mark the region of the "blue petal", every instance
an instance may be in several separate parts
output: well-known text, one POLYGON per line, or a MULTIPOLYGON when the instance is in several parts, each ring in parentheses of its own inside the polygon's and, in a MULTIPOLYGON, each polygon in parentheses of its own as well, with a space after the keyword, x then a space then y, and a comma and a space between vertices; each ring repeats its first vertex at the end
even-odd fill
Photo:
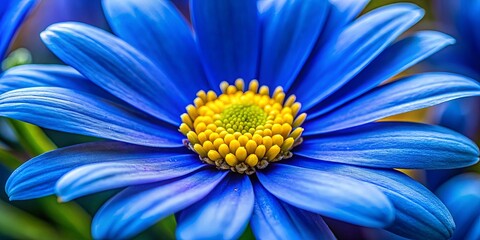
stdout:
POLYGON ((49 64, 45 65, 35 64, 30 64, 26 65, 23 65, 12 68, 3 73, 0 83, 0 94, 13 90, 32 87, 57 87, 81 91, 111 100, 118 100, 83 76, 74 69, 68 66, 49 64))
POLYGON ((260 26, 258 17, 257 4, 256 0, 211 0, 207 1, 191 1, 191 16, 196 32, 198 41, 203 59, 210 82, 212 86, 216 86, 222 81, 227 81, 231 82, 238 78, 249 80, 256 78, 257 65, 259 52, 260 36, 260 26))
POLYGON ((423 14, 423 10, 412 4, 394 4, 376 9, 363 16, 344 29, 332 46, 328 46, 330 51, 324 52, 330 57, 322 56, 314 57, 318 59, 311 63, 302 73, 301 79, 297 81, 296 89, 292 89, 297 96, 298 100, 303 104, 305 111, 310 108, 345 84, 362 70, 394 40, 401 34, 422 18, 423 14))
POLYGON ((31 159, 15 170, 7 181, 5 189, 11 200, 21 200, 41 197, 54 194, 54 187, 56 183, 63 175, 76 168, 84 165, 105 162, 121 161, 134 159, 155 158, 161 158, 167 154, 176 153, 181 154, 185 154, 184 148, 168 150, 157 148, 151 148, 117 142, 100 142, 81 144, 52 151, 31 159))
POLYGON ((204 166, 195 154, 181 154, 173 152, 158 156, 158 154, 150 156, 148 155, 138 159, 118 160, 114 162, 105 162, 89 164, 76 168, 62 176, 55 186, 57 196, 63 201, 69 201, 79 197, 98 192, 128 186, 156 182, 183 176, 195 171, 204 166))
POLYGON ((445 103, 435 107, 430 113, 430 122, 452 129, 463 134, 472 139, 478 139, 480 136, 480 108, 477 106, 480 106, 480 98, 466 98, 445 103))
POLYGON ((52 25, 45 30, 41 35, 44 42, 59 58, 76 69, 93 82, 119 98, 145 112, 175 125, 179 125, 179 117, 188 102, 176 86, 148 59, 131 46, 112 35, 100 29, 81 23, 61 23, 52 25))
MULTIPOLYGON (((329 54, 338 40, 341 33, 354 19, 363 9, 370 0, 330 0, 327 14, 324 26, 307 61, 305 63, 301 72, 305 72, 309 69, 316 66, 320 62, 329 62, 332 56, 329 54)), ((304 75, 300 74, 298 77, 297 84, 302 81, 304 75)))
POLYGON ((257 172, 258 179, 267 190, 275 196, 285 202, 299 208, 333 218, 355 224, 368 227, 383 227, 389 225, 393 220, 394 214, 394 210, 391 204, 384 194, 379 191, 376 187, 351 178, 345 178, 327 171, 306 169, 282 164, 273 164, 265 171, 257 172))
POLYGON ((329 0, 330 2, 334 7, 336 11, 335 11, 338 16, 338 17, 342 19, 341 21, 347 23, 351 21, 361 13, 361 12, 370 1, 371 0, 329 0))
POLYGON ((230 174, 222 182, 219 186, 214 189, 207 197, 183 210, 177 214, 177 226, 176 233, 178 239, 238 239, 247 226, 253 210, 254 200, 254 194, 251 182, 247 175, 230 174))
MULTIPOLYGON (((446 208, 437 197, 422 185, 404 174, 393 170, 374 169, 334 163, 330 163, 317 160, 307 159, 301 157, 297 157, 293 160, 284 162, 291 165, 329 172, 336 175, 340 178, 353 178, 358 180, 375 186, 388 197, 394 206, 395 220, 386 230, 407 238, 420 239, 449 239, 453 233, 455 226, 450 214, 446 208)), ((364 193, 369 195, 370 193, 365 191, 364 193)))
POLYGON ((197 91, 210 89, 200 58, 198 50, 193 38, 193 34, 188 24, 171 2, 167 0, 144 0, 140 1, 134 0, 123 1, 111 0, 105 0, 103 3, 106 16, 115 34, 139 50, 153 61, 154 61, 157 67, 162 70, 169 79, 174 80, 173 82, 187 97, 194 98, 197 91), (132 22, 137 24, 132 28, 132 22))
POLYGON ((182 140, 184 137, 172 126, 150 121, 144 116, 138 112, 122 107, 111 101, 86 93, 61 88, 51 87, 36 87, 16 90, 0 95, 0 115, 6 117, 12 118, 28 122, 43 127, 55 130, 115 140, 142 145, 161 147, 175 147, 182 146, 182 140))
POLYGON ((334 131, 361 125, 390 116, 432 106, 437 104, 459 98, 480 95, 480 85, 474 80, 458 75, 446 73, 425 73, 404 78, 396 81, 373 89, 359 97, 326 114, 312 120, 308 120, 305 125, 306 130, 305 135, 309 135, 334 131))
POLYGON ((328 5, 328 1, 313 1, 291 0, 292 1, 275 2, 266 13, 263 14, 263 38, 262 53, 259 79, 261 83, 271 87, 280 86, 287 90, 299 72, 315 44, 324 24, 327 15, 328 5))
POLYGON ((123 239, 131 237, 146 229, 158 221, 198 201, 208 195, 228 173, 228 171, 219 171, 215 169, 211 170, 206 169, 181 178, 156 183, 130 187, 121 192, 104 204, 94 217, 92 224, 92 234, 94 239, 123 239))
MULTIPOLYGON (((475 223, 473 223, 470 231, 466 237, 466 239, 471 240, 480 239, 480 217, 478 217, 475 223)), ((478 214, 477 216, 479 216, 478 214)))
POLYGON ((431 169, 445 169, 465 167, 475 164, 479 159, 479 150, 475 143, 458 133, 442 127, 418 123, 396 122, 379 122, 363 125, 359 127, 341 131, 334 134, 323 136, 314 136, 305 139, 295 154, 315 159, 356 165, 386 168, 408 168, 431 169))
POLYGON ((373 88, 382 82, 396 75, 443 48, 448 45, 453 44, 456 40, 440 32, 428 31, 419 32, 396 43, 389 47, 367 66, 356 76, 334 93, 309 110, 309 117, 313 118, 331 110, 343 104, 373 88))
POLYGON ((34 6, 38 0, 5 0, 1 2, 0 11, 0 62, 4 57, 6 52, 15 34, 22 22, 29 12, 34 6))
POLYGON ((251 221, 251 227, 254 234, 257 239, 336 239, 332 232, 320 216, 291 206, 280 201, 268 192, 262 185, 257 182, 254 183, 255 197, 255 201, 254 210, 251 221))
POLYGON ((480 175, 472 173, 468 173, 460 175, 453 178, 443 185, 437 190, 437 194, 439 197, 445 204, 450 211, 456 224, 457 228, 452 239, 479 239, 479 233, 474 237, 475 226, 476 222, 480 220, 480 175), (469 233, 472 236, 467 237, 469 233), (467 206, 468 210, 465 210, 467 206))
POLYGON ((480 11, 480 2, 476 1, 472 1, 460 0, 460 7, 456 13, 455 17, 456 27, 462 37, 462 39, 468 46, 470 50, 474 50, 478 53, 480 50, 480 30, 478 30, 478 22, 479 18, 478 14, 480 11))

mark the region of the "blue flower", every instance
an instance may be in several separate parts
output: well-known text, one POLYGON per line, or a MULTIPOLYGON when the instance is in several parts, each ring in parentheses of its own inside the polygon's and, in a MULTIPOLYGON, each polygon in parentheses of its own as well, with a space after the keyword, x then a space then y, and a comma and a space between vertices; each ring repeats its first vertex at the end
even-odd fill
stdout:
POLYGON ((457 227, 452 239, 454 240, 463 239, 480 239, 480 175, 473 173, 464 173, 466 174, 459 175, 453 178, 444 184, 438 189, 437 194, 451 212, 457 227))
MULTIPOLYGON (((429 59, 428 63, 430 68, 447 70, 451 72, 458 73, 480 80, 480 67, 479 63, 480 57, 480 29, 477 27, 480 22, 480 15, 478 14, 480 9, 480 0, 438 0, 434 1, 439 28, 455 36, 458 42, 453 46, 440 52, 440 53, 429 59)), ((480 140, 480 98, 476 97, 453 101, 449 103, 443 104, 433 110, 431 116, 433 122, 460 132, 475 140, 480 140)))
POLYGON ((36 1, 34 0, 4 0, 0 6, 0 61, 4 58, 6 52, 11 42, 11 41, 23 20, 34 5, 36 1))
POLYGON ((32 159, 16 170, 9 179, 5 189, 12 200, 30 199, 55 194, 63 201, 110 189, 125 188, 97 211, 92 224, 93 238, 124 238, 133 236, 169 215, 176 213, 178 239, 213 238, 233 239, 239 237, 249 223, 257 239, 303 239, 334 238, 322 216, 372 228, 382 228, 404 237, 446 239, 452 235, 454 224, 445 206, 426 188, 393 168, 445 169, 467 166, 478 162, 479 148, 469 139, 445 128, 417 123, 376 121, 388 116, 430 106, 453 99, 480 94, 480 84, 462 76, 445 73, 428 73, 410 76, 388 84, 380 84, 454 41, 439 32, 423 31, 395 42, 396 38, 422 18, 423 11, 412 4, 396 4, 377 9, 355 19, 368 1, 349 0, 315 1, 270 1, 234 0, 191 1, 191 27, 168 0, 125 1, 105 0, 104 9, 108 20, 117 37, 96 28, 80 23, 62 23, 51 26, 41 35, 47 46, 69 66, 27 65, 11 69, 1 78, 0 114, 51 129, 104 138, 108 141, 83 144, 56 150, 32 159))

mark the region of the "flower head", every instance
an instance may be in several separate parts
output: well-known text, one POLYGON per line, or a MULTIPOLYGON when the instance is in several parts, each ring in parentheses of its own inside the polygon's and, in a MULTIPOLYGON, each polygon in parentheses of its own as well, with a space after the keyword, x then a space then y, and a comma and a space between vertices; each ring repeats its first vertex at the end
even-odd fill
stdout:
POLYGON ((443 34, 429 31, 418 33, 396 42, 394 40, 422 17, 423 11, 412 4, 396 4, 380 8, 355 19, 367 1, 283 1, 229 0, 191 1, 191 27, 168 0, 136 1, 105 0, 104 7, 110 25, 118 37, 88 25, 77 23, 54 24, 41 34, 47 46, 69 66, 25 65, 8 71, 1 81, 0 114, 53 129, 110 139, 106 141, 79 145, 56 150, 32 159, 15 171, 9 179, 6 189, 11 199, 28 199, 56 193, 63 202, 107 189, 126 188, 103 205, 93 220, 92 233, 95 238, 126 238, 134 235, 174 212, 178 223, 176 233, 179 238, 238 238, 249 223, 256 238, 334 238, 321 216, 328 217, 367 227, 382 228, 406 237, 449 238, 455 226, 444 205, 426 188, 393 168, 441 169, 471 165, 478 161, 478 147, 467 138, 444 128, 416 123, 374 122, 388 116, 437 104, 448 100, 480 94, 480 85, 472 80, 455 74, 431 73, 411 76, 383 85, 379 84, 452 42, 451 38, 443 34))

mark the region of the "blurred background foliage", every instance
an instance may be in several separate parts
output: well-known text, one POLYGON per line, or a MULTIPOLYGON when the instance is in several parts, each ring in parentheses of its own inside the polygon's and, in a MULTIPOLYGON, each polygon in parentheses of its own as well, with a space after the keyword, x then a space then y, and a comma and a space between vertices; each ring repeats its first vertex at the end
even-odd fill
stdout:
MULTIPOLYGON (((0 239, 90 239, 90 224, 92 216, 96 211, 115 191, 84 197, 76 201, 67 203, 59 203, 54 196, 35 200, 9 202, 5 192, 0 191, 0 239)), ((4 69, 27 63, 62 63, 49 52, 40 40, 39 33, 52 23, 67 21, 81 21, 99 27, 108 31, 109 29, 102 12, 100 0, 83 0, 79 1, 63 0, 43 0, 33 11, 20 29, 16 38, 10 49, 10 55, 2 64, 4 69)), ((78 143, 98 140, 94 138, 63 133, 41 129, 32 125, 16 121, 1 119, 0 124, 0 185, 4 186, 7 179, 11 172, 23 162, 42 153, 53 149, 78 143)), ((408 1, 390 0, 371 0, 364 13, 381 6, 397 2, 410 2, 420 6, 426 11, 425 18, 411 30, 428 29, 434 29, 434 15, 431 10, 433 0, 412 0, 408 1)), ((157 224, 135 239, 174 239, 175 218, 172 216, 157 224)), ((389 120, 425 122, 427 110, 420 110, 414 112, 388 118, 389 120)), ((344 231, 337 236, 341 237, 359 239, 359 230, 341 223, 336 223, 334 230, 349 228, 348 234, 344 231)), ((180 0, 178 6, 185 14, 188 10, 184 0, 180 0)), ((241 239, 253 239, 252 232, 248 229, 241 239)), ((423 177, 422 173, 409 171, 411 175, 422 181, 423 177)), ((408 75, 421 69, 413 68, 408 70, 408 75)))

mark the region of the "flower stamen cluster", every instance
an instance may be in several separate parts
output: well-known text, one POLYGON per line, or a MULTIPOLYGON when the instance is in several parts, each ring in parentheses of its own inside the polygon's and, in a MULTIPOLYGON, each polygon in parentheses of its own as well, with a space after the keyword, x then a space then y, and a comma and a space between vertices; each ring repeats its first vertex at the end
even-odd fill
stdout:
POLYGON ((302 104, 295 102, 296 98, 293 94, 287 98, 285 93, 281 87, 277 87, 270 96, 268 86, 259 86, 258 80, 252 80, 249 84, 248 89, 244 92, 245 82, 241 79, 237 79, 234 85, 230 85, 226 82, 221 82, 220 87, 222 92, 219 96, 213 91, 199 91, 193 105, 186 106, 187 113, 181 115, 182 123, 179 129, 187 138, 185 142, 188 148, 197 153, 202 161, 215 166, 219 169, 229 170, 240 173, 253 174, 256 170, 266 168, 270 162, 275 162, 292 156, 291 149, 301 143, 303 130, 301 126, 306 117, 305 113, 298 114, 302 104))

